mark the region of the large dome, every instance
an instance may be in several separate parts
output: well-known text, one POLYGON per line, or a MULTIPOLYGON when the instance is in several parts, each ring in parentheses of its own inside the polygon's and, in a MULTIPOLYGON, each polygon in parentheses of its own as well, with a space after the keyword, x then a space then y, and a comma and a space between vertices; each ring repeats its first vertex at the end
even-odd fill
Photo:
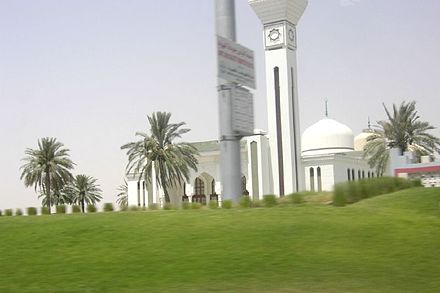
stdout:
POLYGON ((354 136, 352 130, 347 126, 335 120, 328 118, 324 118, 311 126, 305 130, 302 136, 302 155, 317 155, 335 153, 345 152, 354 150, 354 136))

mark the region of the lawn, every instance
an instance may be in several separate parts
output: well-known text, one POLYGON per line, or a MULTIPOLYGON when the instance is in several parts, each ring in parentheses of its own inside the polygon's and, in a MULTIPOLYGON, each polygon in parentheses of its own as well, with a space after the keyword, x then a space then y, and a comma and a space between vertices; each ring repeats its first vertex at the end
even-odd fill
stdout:
POLYGON ((0 292, 302 292, 438 292, 440 285, 440 189, 416 188, 365 200, 353 205, 341 208, 320 204, 308 204, 249 209, 156 211, 22 217, 0 217, 0 292))

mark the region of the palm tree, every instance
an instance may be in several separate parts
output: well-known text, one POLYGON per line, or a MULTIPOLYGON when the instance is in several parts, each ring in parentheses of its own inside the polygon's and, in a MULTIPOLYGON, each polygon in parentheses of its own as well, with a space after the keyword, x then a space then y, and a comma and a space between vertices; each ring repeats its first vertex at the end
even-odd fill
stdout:
POLYGON ((388 120, 377 121, 378 125, 373 129, 370 135, 367 139, 367 143, 364 149, 364 155, 369 158, 369 163, 371 167, 375 167, 378 174, 383 174, 389 162, 389 150, 393 148, 399 148, 401 156, 407 151, 413 151, 417 156, 430 155, 440 151, 440 139, 427 132, 436 128, 429 124, 429 122, 421 121, 418 113, 415 108, 416 101, 410 102, 402 102, 398 108, 394 103, 392 114, 383 103, 388 120))
POLYGON ((64 191, 66 193, 72 198, 72 202, 80 205, 83 213, 85 212, 85 204, 94 204, 98 202, 102 199, 102 191, 97 183, 97 179, 90 176, 84 175, 77 175, 72 182, 68 185, 64 191))
POLYGON ((117 190, 120 192, 117 195, 118 199, 117 200, 117 204, 121 207, 127 207, 128 205, 128 187, 127 182, 124 178, 124 184, 119 186, 117 190))
POLYGON ((25 150, 24 164, 20 167, 21 173, 20 179, 23 180, 26 187, 34 186, 37 192, 37 188, 43 198, 43 204, 46 204, 50 208, 56 201, 56 197, 66 184, 71 181, 73 177, 70 171, 73 169, 74 164, 69 157, 69 149, 63 148, 63 144, 54 138, 46 138, 48 137, 38 140, 38 149, 31 149, 29 148, 25 150))
POLYGON ((157 112, 147 117, 150 125, 150 134, 139 132, 135 134, 141 138, 139 141, 124 144, 121 149, 127 149, 128 161, 126 169, 127 173, 133 172, 140 180, 143 178, 148 182, 152 182, 152 170, 155 169, 156 178, 154 178, 158 184, 163 189, 166 203, 171 201, 168 192, 168 188, 189 180, 189 175, 190 169, 197 171, 197 158, 198 152, 196 148, 190 144, 182 142, 174 143, 174 140, 182 137, 182 135, 190 131, 190 129, 180 128, 186 124, 184 122, 176 123, 170 123, 171 113, 163 112, 157 112))

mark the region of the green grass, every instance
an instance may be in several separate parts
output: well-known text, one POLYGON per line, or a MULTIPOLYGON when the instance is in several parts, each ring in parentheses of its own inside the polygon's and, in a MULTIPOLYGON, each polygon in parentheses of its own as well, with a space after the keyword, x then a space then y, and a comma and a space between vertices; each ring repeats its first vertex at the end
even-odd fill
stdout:
POLYGON ((0 217, 0 292, 438 292, 440 285, 440 189, 427 189, 417 188, 373 198, 342 208, 319 204, 281 205, 272 208, 179 210, 63 215, 36 217, 0 217))

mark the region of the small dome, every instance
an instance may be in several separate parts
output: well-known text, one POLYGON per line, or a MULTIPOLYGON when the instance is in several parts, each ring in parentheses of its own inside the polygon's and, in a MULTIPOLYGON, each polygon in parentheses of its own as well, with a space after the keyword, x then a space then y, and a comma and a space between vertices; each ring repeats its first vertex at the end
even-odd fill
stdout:
POLYGON ((367 142, 368 137, 373 134, 368 130, 366 130, 364 131, 355 137, 354 142, 354 147, 355 151, 363 151, 364 148, 367 142))
POLYGON ((327 118, 324 118, 311 126, 305 130, 302 136, 302 155, 316 155, 336 153, 345 152, 354 150, 354 136, 352 130, 347 126, 335 120, 327 118))

